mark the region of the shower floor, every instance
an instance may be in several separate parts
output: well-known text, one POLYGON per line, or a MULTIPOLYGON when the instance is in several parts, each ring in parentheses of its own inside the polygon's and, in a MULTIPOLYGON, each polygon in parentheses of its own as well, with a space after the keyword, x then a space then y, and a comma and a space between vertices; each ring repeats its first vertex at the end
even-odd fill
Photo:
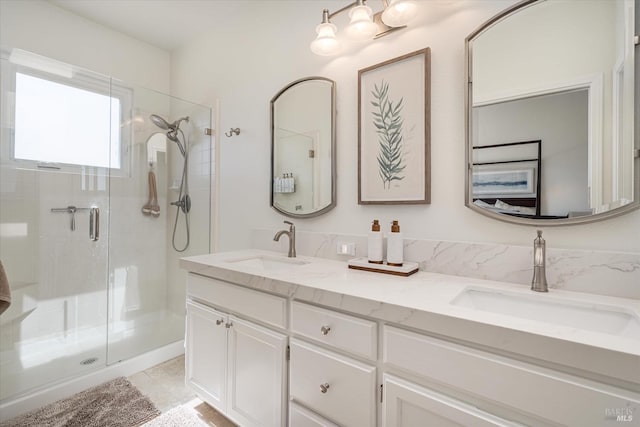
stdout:
POLYGON ((106 326, 82 329, 65 334, 59 334, 34 341, 17 343, 12 349, 0 352, 0 401, 12 399, 29 392, 48 387, 55 383, 101 369, 108 365, 139 355, 183 338, 184 332, 184 317, 168 311, 164 310, 142 315, 132 320, 124 321, 110 325, 109 343, 106 347, 106 326))

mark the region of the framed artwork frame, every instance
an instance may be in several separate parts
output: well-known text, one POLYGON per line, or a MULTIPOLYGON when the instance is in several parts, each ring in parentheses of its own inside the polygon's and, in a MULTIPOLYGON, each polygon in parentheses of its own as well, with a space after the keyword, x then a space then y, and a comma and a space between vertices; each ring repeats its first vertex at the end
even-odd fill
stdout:
POLYGON ((358 204, 430 204, 430 164, 430 48, 426 48, 362 69, 358 71, 358 204))
POLYGON ((537 197, 537 182, 538 170, 536 161, 529 162, 520 162, 482 165, 474 166, 472 184, 472 193, 474 198, 489 197, 503 198, 508 197, 537 197))

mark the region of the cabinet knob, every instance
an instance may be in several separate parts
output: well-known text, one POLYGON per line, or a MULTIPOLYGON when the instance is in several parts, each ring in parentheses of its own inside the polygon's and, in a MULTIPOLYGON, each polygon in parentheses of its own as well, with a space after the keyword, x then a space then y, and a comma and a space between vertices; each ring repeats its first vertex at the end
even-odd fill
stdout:
POLYGON ((330 387, 331 386, 327 383, 323 383, 325 384, 321 384, 320 387, 321 393, 327 393, 327 392, 330 387))
POLYGON ((321 330, 322 335, 326 335, 330 332, 331 328, 328 326, 323 326, 322 325, 321 330))
POLYGON ((222 324, 224 321, 224 319, 220 319, 216 320, 216 325, 218 325, 218 326, 222 324))
POLYGON ((232 322, 229 322, 225 324, 225 326, 228 330, 233 324, 232 322))

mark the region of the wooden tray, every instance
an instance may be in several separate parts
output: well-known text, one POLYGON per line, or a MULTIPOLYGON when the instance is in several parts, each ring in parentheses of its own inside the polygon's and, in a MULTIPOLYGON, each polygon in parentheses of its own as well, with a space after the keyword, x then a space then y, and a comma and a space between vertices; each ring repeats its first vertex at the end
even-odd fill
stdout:
POLYGON ((355 258, 348 261, 348 268, 353 269, 373 272, 407 277, 419 271, 419 264, 411 262, 404 262, 402 266, 391 266, 386 264, 379 264, 369 263, 367 257, 362 257, 360 258, 355 258))

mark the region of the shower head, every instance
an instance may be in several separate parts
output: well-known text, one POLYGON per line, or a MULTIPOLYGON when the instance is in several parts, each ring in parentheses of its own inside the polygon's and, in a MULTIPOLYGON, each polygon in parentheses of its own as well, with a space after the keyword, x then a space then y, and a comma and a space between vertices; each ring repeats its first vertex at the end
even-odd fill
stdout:
POLYGON ((166 130, 170 130, 172 126, 163 118, 155 114, 153 114, 149 116, 151 120, 154 124, 162 129, 166 130))
POLYGON ((150 117, 151 121, 157 126, 162 129, 171 131, 175 132, 179 127, 182 121, 189 121, 189 116, 183 117, 170 124, 165 119, 160 116, 155 114, 151 114, 150 117))
MULTIPOLYGON (((150 117, 151 121, 157 126, 162 129, 167 130, 166 137, 170 140, 176 143, 183 157, 186 156, 186 140, 184 143, 179 140, 178 136, 178 132, 183 133, 179 128, 182 121, 189 121, 189 116, 183 117, 170 124, 163 118, 155 114, 151 114, 150 117)), ((184 140, 184 133, 183 138, 184 140)))

